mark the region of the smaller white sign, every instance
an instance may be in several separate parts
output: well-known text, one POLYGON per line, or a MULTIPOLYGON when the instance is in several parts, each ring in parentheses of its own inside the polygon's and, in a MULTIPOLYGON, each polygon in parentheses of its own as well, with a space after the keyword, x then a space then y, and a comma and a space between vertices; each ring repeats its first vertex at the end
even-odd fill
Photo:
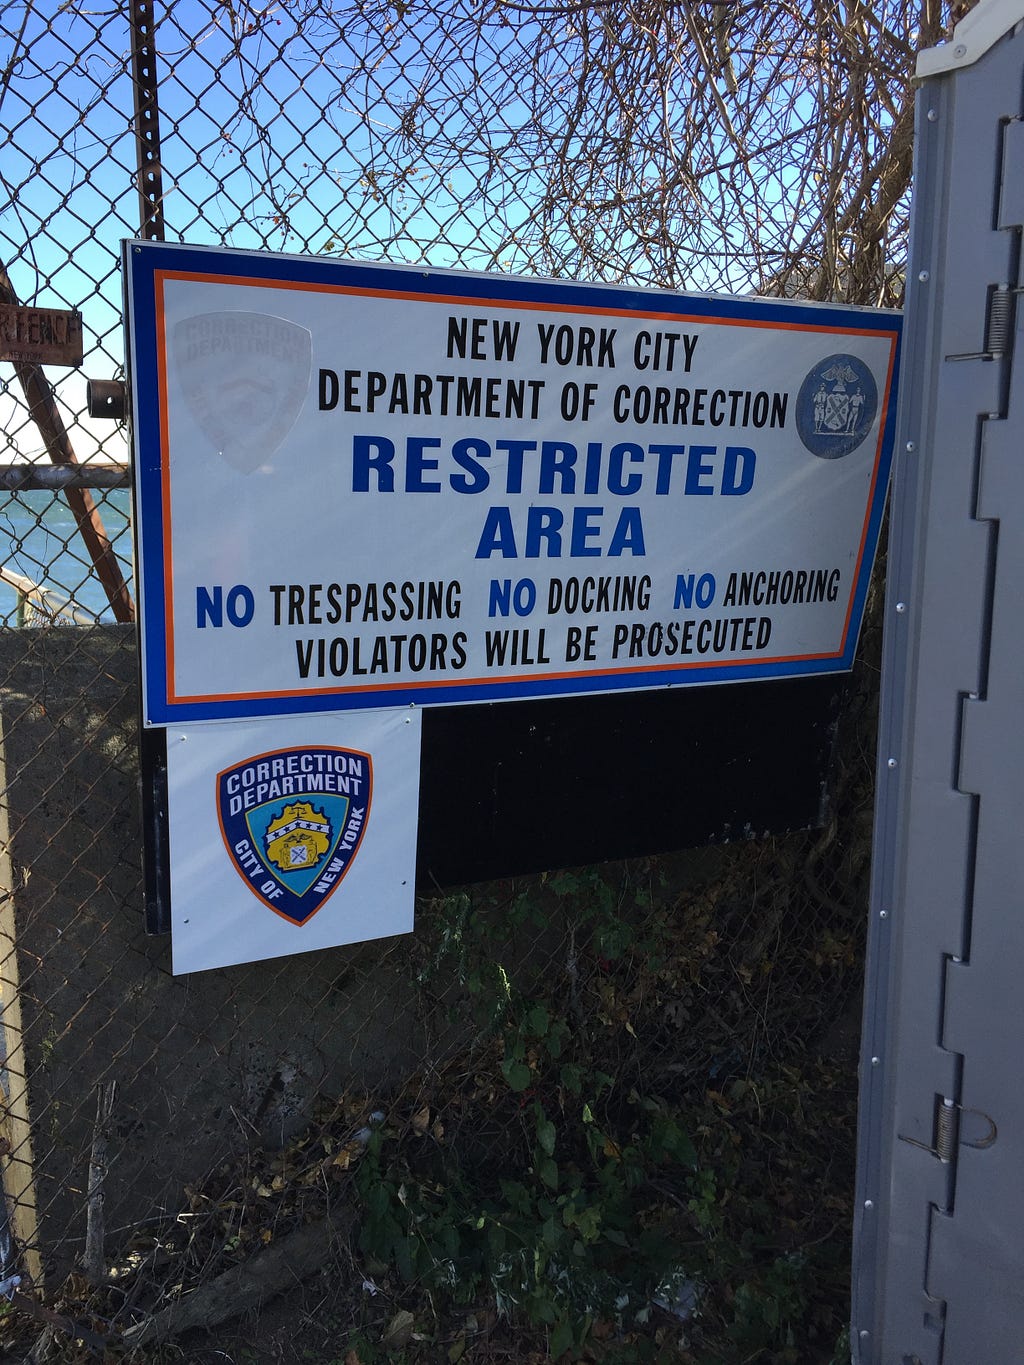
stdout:
POLYGON ((413 930, 416 841, 420 763, 421 710, 409 708, 167 728, 167 765, 173 970, 175 974, 262 960, 409 932, 413 930))

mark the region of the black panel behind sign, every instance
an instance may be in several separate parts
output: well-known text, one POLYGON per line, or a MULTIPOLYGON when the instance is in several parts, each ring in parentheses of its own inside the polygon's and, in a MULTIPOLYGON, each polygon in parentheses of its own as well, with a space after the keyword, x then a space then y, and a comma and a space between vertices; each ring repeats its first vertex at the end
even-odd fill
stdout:
POLYGON ((779 832, 819 823, 836 704, 845 680, 830 677, 429 710, 424 714, 418 867, 420 885, 426 888, 697 846, 754 833, 779 832))
MULTIPOLYGON (((833 726, 844 677, 828 677, 426 710, 423 721, 418 867, 419 888, 425 892, 464 883, 685 848, 811 826, 820 821, 833 726)), ((163 841, 148 835, 146 852, 147 926, 152 933, 170 931, 170 907, 163 841)), ((166 803, 165 731, 145 732, 142 752, 147 829, 166 803)))

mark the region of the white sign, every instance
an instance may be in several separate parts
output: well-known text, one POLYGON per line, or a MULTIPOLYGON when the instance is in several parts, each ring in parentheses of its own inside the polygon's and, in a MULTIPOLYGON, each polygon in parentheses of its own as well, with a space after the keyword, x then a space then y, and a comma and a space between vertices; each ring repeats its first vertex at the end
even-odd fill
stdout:
POLYGON ((547 696, 840 671, 851 667, 888 476, 900 322, 896 314, 767 300, 718 298, 134 243, 127 250, 139 522, 145 723, 356 708, 547 696))
POLYGON ((413 920, 421 719, 418 707, 355 714, 311 716, 197 726, 174 726, 167 729, 167 760, 173 967, 175 974, 278 957, 412 931, 413 920))

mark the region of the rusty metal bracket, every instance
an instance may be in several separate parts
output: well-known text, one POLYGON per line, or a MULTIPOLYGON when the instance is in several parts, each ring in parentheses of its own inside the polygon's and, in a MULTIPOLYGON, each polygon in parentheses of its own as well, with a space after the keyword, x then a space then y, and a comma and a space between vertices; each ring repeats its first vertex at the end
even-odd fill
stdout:
MULTIPOLYGON (((101 515, 88 488, 68 487, 65 495, 116 620, 123 623, 135 621, 135 607, 115 553, 105 530, 101 515)), ((58 466, 78 466, 79 462, 60 414, 52 388, 40 365, 23 361, 14 361, 14 367, 24 394, 29 413, 39 430, 52 464, 58 466)), ((19 303, 5 267, 0 262, 0 301, 15 305, 19 303)))
POLYGON ((88 379, 86 390, 87 413, 93 418, 105 417, 114 420, 125 420, 127 407, 127 396, 125 383, 120 380, 98 380, 88 379))

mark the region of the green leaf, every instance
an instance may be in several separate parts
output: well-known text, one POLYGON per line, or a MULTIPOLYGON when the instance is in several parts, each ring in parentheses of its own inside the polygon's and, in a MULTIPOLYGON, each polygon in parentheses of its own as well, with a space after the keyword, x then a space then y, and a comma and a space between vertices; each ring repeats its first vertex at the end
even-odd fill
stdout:
POLYGON ((584 1242, 588 1243, 592 1242, 597 1238, 602 1220, 602 1212, 599 1206, 590 1206, 579 1210, 575 1216, 574 1221, 584 1242))
POLYGON ((394 1247, 396 1267, 402 1279, 408 1283, 416 1279, 415 1258, 417 1243, 414 1238, 402 1237, 396 1240, 395 1249, 394 1247))
POLYGON ((545 1297, 535 1301, 534 1312, 537 1319, 542 1322, 552 1324, 556 1318, 556 1311, 554 1306, 549 1299, 545 1297))
POLYGON ((697 1152, 688 1134, 670 1118, 659 1117, 654 1120, 651 1133, 652 1142, 666 1154, 692 1169, 697 1165, 697 1152))
POLYGON ((550 1024, 550 1016, 548 1010, 542 1005, 536 1005, 529 1012, 527 1016, 527 1026, 532 1035, 538 1038, 542 1038, 547 1034, 550 1024))
POLYGON ((542 1181, 551 1189, 556 1189, 558 1185, 558 1168, 556 1163, 552 1159, 548 1158, 541 1163, 538 1169, 538 1173, 542 1181))
POLYGON ((538 1143, 545 1154, 549 1157, 553 1155, 556 1139, 556 1131, 554 1123, 549 1120, 538 1104, 536 1118, 536 1127, 538 1143))
POLYGON ((556 1359, 570 1349, 573 1345, 573 1329, 570 1322, 564 1319, 557 1323, 551 1335, 550 1342, 550 1355, 556 1359))
POLYGON ((487 1234, 488 1245, 491 1255, 496 1262, 500 1260, 506 1248, 507 1241, 504 1228, 499 1224, 493 1223, 488 1225, 487 1234))
POLYGON ((561 872, 554 875, 549 882, 550 889, 558 896, 569 896, 575 894, 581 889, 582 883, 579 875, 571 872, 561 872))
POLYGON ((560 1079, 561 1083, 569 1093, 577 1096, 581 1093, 583 1074, 581 1068, 573 1063, 565 1063, 560 1070, 560 1079))
POLYGON ((563 1044, 567 1030, 565 1025, 561 1020, 556 1020, 552 1024, 545 1040, 547 1051, 552 1059, 560 1058, 563 1048, 563 1044))
POLYGON ((501 1069, 504 1076, 511 1089, 516 1092, 523 1092, 532 1082, 532 1073, 529 1067, 524 1063, 511 1058, 505 1058, 501 1064, 501 1069))
POLYGON ((500 1187, 503 1197, 511 1210, 524 1216, 528 1214, 531 1208, 532 1201, 528 1190, 523 1184, 517 1181, 500 1180, 500 1187))

